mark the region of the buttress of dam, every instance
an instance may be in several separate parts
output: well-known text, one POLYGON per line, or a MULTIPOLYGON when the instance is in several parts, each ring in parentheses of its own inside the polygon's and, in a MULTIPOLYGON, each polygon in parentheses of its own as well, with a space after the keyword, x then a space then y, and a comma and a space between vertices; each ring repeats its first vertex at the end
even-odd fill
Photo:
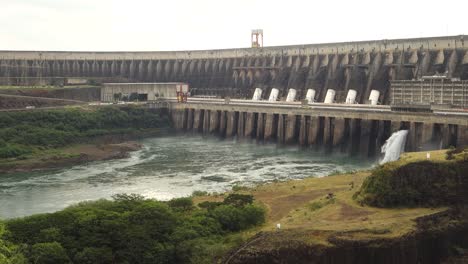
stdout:
POLYGON ((41 51, 0 51, 0 82, 4 84, 15 84, 56 77, 86 77, 109 82, 115 81, 136 82, 185 82, 189 84, 193 95, 206 95, 237 98, 251 98, 255 88, 262 88, 264 97, 269 95, 272 88, 279 89, 279 98, 284 98, 291 87, 297 91, 297 98, 304 98, 308 89, 315 89, 317 101, 323 102, 328 88, 336 91, 335 101, 343 102, 349 89, 357 91, 356 103, 365 103, 373 89, 379 91, 381 104, 389 104, 390 80, 410 80, 437 74, 452 78, 468 79, 468 53, 464 35, 432 38, 368 41, 255 48, 196 51, 153 52, 63 52, 41 51))

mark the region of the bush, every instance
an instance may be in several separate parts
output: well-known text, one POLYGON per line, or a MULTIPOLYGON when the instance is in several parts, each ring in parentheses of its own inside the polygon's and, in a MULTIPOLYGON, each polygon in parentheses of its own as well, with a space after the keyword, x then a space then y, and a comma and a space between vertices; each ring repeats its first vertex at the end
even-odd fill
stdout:
POLYGON ((248 195, 240 194, 232 193, 234 194, 229 194, 224 200, 224 204, 231 205, 238 207, 242 207, 246 205, 254 203, 253 202, 253 197, 252 195, 248 195))
POLYGON ((194 206, 192 199, 189 197, 185 197, 181 198, 177 198, 173 199, 168 202, 169 206, 174 209, 183 211, 187 211, 191 210, 194 206))
POLYGON ((15 144, 6 144, 2 146, 0 146, 0 158, 12 158, 17 157, 28 154, 32 153, 32 149, 30 148, 15 144))
POLYGON ((71 262, 64 249, 60 243, 54 242, 49 243, 37 243, 32 246, 31 254, 31 258, 34 262, 32 263, 43 264, 63 264, 71 262))
POLYGON ((468 162, 440 162, 422 161, 404 165, 400 167, 395 167, 391 164, 380 166, 373 170, 372 174, 366 179, 360 189, 353 197, 362 203, 373 206, 384 207, 407 206, 440 206, 463 202, 466 200, 466 190, 467 186, 466 173, 468 169, 468 162))
POLYGON ((7 224, 8 233, 7 240, 11 243, 23 244, 30 263, 118 263, 206 263, 230 248, 223 245, 224 238, 235 232, 261 224, 265 221, 265 209, 251 204, 240 207, 220 203, 220 205, 207 210, 194 207, 190 198, 180 198, 165 202, 148 199, 132 194, 119 194, 114 196, 114 200, 100 200, 92 202, 84 202, 54 213, 34 215, 28 217, 9 220, 7 224))

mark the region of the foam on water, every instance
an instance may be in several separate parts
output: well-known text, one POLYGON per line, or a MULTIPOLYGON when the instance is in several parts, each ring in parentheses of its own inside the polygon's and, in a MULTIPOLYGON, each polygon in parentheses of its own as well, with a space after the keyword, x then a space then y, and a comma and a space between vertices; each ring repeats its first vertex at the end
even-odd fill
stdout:
POLYGON ((223 140, 181 136, 153 138, 142 140, 143 149, 132 153, 130 157, 125 159, 95 162, 64 169, 39 172, 10 174, 0 177, 0 218, 14 217, 59 210, 67 206, 81 201, 108 198, 117 193, 137 193, 147 197, 165 200, 177 197, 190 195, 193 191, 221 192, 229 189, 236 185, 250 185, 278 180, 299 179, 312 176, 320 177, 336 171, 348 171, 371 167, 371 162, 352 159, 346 156, 327 156, 322 153, 291 147, 278 147, 274 145, 261 145, 253 143, 239 143, 234 140, 223 140))

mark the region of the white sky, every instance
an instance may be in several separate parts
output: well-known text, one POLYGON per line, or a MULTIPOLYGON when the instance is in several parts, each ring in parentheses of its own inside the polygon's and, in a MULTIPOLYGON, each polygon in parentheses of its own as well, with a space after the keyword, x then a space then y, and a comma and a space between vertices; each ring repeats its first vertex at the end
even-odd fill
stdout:
POLYGON ((266 46, 402 38, 412 38, 433 36, 466 34, 468 25, 468 0, 446 0, 442 1, 426 0, 319 0, 236 0, 78 0, 0 0, 0 50, 73 50, 116 51, 187 50, 250 47, 250 29, 263 28, 265 37, 264 42, 266 46))

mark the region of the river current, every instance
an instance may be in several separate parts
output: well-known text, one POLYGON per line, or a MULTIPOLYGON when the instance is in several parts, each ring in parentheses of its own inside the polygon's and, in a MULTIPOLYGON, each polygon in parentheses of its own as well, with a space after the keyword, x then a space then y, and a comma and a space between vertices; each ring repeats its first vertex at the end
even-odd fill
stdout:
POLYGON ((372 167, 372 162, 349 158, 348 156, 326 155, 322 153, 296 147, 282 147, 271 144, 239 143, 234 140, 223 140, 193 136, 168 136, 141 140, 143 148, 130 154, 129 158, 91 163, 62 169, 37 172, 8 174, 0 176, 0 218, 9 218, 56 211, 81 201, 109 198, 117 193, 137 193, 149 198, 167 200, 175 197, 188 196, 195 191, 220 192, 228 190, 237 185, 251 185, 279 180, 300 179, 307 177, 321 177, 332 173, 356 170, 372 167))

